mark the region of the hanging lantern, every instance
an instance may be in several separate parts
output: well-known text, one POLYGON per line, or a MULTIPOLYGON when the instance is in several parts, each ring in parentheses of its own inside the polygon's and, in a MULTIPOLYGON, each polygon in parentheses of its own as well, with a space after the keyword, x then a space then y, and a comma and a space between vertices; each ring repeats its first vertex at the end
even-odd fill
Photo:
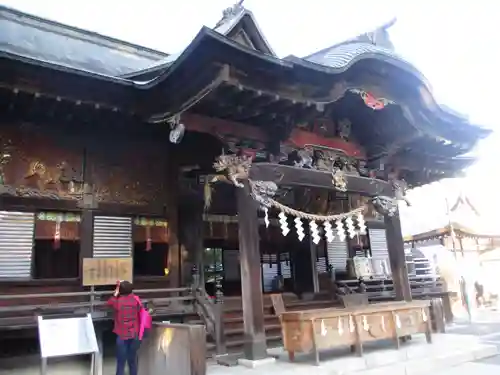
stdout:
POLYGON ((302 220, 298 217, 297 216, 294 220, 296 230, 299 241, 302 241, 305 236, 303 227, 302 220))
POLYGON ((341 241, 344 241, 346 239, 346 235, 345 233, 342 219, 338 219, 336 222, 336 225, 337 235, 341 241))
POLYGON ((290 229, 288 227, 287 217, 283 211, 282 210, 278 216, 283 236, 285 236, 289 233, 290 229))
POLYGON ((146 227, 145 225, 146 237, 146 246, 145 251, 150 251, 152 248, 151 228, 148 224, 146 227))
POLYGON ((58 250, 60 248, 61 234, 61 226, 62 218, 59 214, 56 219, 55 226, 54 237, 53 248, 54 250, 58 250))
POLYGON ((318 226, 315 221, 310 221, 309 225, 311 230, 311 235, 313 243, 317 245, 320 242, 321 238, 319 234, 318 227, 318 226))
POLYGON ((325 236, 328 242, 331 243, 335 237, 333 232, 332 229, 331 223, 329 221, 325 221, 323 224, 323 226, 325 230, 325 236))
POLYGON ((349 215, 349 217, 347 217, 345 221, 347 229, 348 234, 351 239, 353 239, 356 235, 356 230, 352 219, 349 215))

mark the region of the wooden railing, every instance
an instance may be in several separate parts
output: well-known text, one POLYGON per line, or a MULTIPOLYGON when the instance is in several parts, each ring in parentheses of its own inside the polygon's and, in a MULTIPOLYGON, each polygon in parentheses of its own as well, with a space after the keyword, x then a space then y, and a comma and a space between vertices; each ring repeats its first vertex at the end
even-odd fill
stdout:
MULTIPOLYGON (((65 292, 30 294, 10 294, 0 295, 0 302, 9 302, 8 306, 0 306, 0 329, 15 329, 28 328, 36 326, 36 318, 40 315, 64 315, 78 313, 91 313, 95 321, 111 319, 110 310, 106 308, 106 301, 102 300, 112 295, 112 291, 87 291, 85 292, 65 292), (16 304, 16 301, 25 300, 35 299, 38 303, 28 304, 16 304), (58 302, 62 300, 74 299, 74 302, 58 302), (46 303, 42 302, 45 298, 46 303)), ((162 289, 139 289, 134 291, 148 308, 152 309, 152 316, 163 316, 193 313, 194 297, 190 288, 166 288, 162 289)))

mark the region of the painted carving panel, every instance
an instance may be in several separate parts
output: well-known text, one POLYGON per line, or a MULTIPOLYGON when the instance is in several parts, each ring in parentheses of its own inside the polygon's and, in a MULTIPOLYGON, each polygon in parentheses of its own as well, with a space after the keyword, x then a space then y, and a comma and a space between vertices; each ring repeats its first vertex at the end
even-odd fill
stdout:
POLYGON ((134 141, 102 140, 100 143, 95 142, 90 146, 88 155, 92 181, 98 200, 102 202, 135 205, 145 205, 156 204, 165 202, 167 176, 167 158, 165 145, 148 142, 134 141))
POLYGON ((8 194, 27 197, 43 197, 55 199, 79 199, 81 195, 83 170, 83 154, 84 146, 79 140, 71 137, 47 133, 36 128, 29 128, 25 126, 17 127, 3 127, 0 131, 0 152, 1 178, 8 194))

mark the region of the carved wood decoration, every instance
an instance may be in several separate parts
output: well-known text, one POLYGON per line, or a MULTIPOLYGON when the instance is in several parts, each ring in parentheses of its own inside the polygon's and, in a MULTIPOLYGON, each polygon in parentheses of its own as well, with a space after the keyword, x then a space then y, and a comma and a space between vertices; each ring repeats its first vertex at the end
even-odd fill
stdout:
POLYGON ((166 155, 160 143, 133 141, 126 142, 118 139, 98 139, 68 136, 31 126, 12 127, 6 126, 0 132, 0 161, 1 193, 28 198, 45 198, 57 200, 81 200, 83 196, 84 184, 89 186, 99 202, 133 205, 164 205, 166 192, 165 185, 167 180, 166 155))
POLYGON ((97 143, 89 145, 88 159, 91 170, 91 177, 96 196, 99 202, 133 205, 150 205, 165 202, 166 186, 167 177, 166 152, 160 145, 137 141, 101 140, 97 143))
POLYGON ((24 197, 39 197, 55 199, 69 199, 73 200, 80 199, 82 190, 83 162, 83 145, 70 138, 58 137, 30 129, 6 127, 0 131, 0 138, 3 155, 9 154, 8 162, 4 160, 2 167, 4 186, 3 193, 24 197))

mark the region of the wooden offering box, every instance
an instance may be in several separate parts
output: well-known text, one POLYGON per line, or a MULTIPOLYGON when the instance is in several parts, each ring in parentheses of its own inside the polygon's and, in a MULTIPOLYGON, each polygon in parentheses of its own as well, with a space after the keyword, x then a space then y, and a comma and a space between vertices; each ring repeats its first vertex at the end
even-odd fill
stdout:
POLYGON ((377 340, 394 339, 397 347, 399 348, 399 339, 412 334, 421 333, 426 333, 427 342, 431 343, 431 329, 429 307, 430 301, 415 301, 411 302, 397 302, 381 303, 345 308, 334 308, 302 311, 284 312, 280 317, 285 350, 289 353, 290 360, 294 360, 295 353, 314 353, 317 365, 319 361, 319 351, 344 346, 350 346, 355 349, 358 356, 363 354, 363 343, 377 340))

